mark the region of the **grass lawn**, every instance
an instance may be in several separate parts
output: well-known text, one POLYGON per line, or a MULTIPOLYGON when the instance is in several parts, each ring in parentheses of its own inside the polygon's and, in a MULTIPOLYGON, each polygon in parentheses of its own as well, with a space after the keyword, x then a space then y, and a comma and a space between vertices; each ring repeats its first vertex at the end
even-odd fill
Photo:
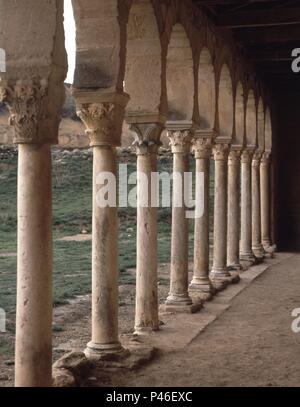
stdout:
MULTIPOLYGON (((65 303, 70 297, 89 293, 91 289, 91 241, 78 242, 56 241, 60 238, 81 233, 83 228, 91 233, 92 199, 92 160, 88 155, 54 154, 53 159, 53 208, 54 218, 53 223, 54 241, 54 305, 65 303)), ((0 254, 9 253, 10 257, 0 257, 0 308, 5 309, 8 314, 14 314, 15 308, 16 284, 16 238, 17 210, 16 206, 17 166, 17 156, 1 160, 0 167, 0 254)), ((126 270, 135 267, 136 261, 136 212, 134 208, 120 209, 120 229, 119 248, 120 284, 135 284, 134 279, 126 270)), ((159 263, 170 263, 171 212, 170 208, 159 209, 158 236, 158 251, 159 263)), ((159 171, 172 171, 172 159, 163 157, 159 161, 159 171)), ((190 231, 191 235, 190 253, 192 256, 193 244, 193 226, 191 221, 190 231)), ((129 165, 129 173, 135 170, 135 164, 133 160, 129 165)))

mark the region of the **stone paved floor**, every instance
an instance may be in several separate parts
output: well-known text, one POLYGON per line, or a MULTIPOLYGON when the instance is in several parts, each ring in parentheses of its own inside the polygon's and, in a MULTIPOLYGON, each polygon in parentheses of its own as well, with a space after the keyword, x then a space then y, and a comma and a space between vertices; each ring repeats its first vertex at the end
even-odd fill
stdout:
POLYGON ((291 327, 293 319, 291 315, 292 310, 300 307, 300 254, 296 254, 271 267, 236 297, 232 300, 230 308, 215 321, 211 324, 189 345, 182 350, 166 354, 147 367, 134 374, 127 375, 127 379, 117 384, 128 386, 300 386, 300 334, 293 333, 291 327))

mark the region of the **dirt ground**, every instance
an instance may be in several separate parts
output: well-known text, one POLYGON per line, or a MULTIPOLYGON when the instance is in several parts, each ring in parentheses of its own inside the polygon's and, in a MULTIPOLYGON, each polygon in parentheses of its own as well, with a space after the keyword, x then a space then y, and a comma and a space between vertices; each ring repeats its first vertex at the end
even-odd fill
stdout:
MULTIPOLYGON (((293 255, 280 263, 271 267, 233 299, 228 309, 189 344, 179 351, 161 352, 153 362, 137 371, 124 374, 120 373, 110 377, 103 374, 94 385, 99 386, 179 386, 300 386, 300 334, 292 333, 291 326, 293 319, 291 315, 292 310, 300 307, 299 287, 300 283, 300 255, 293 255)), ((69 305, 59 307, 54 310, 54 359, 56 360, 71 350, 83 350, 90 339, 90 295, 71 300, 69 305)), ((134 322, 134 285, 120 286, 120 334, 132 333, 134 322)), ((1 375, 10 379, 0 381, 0 386, 13 386, 13 365, 4 363, 0 361, 1 375)), ((161 303, 168 293, 168 285, 160 285, 159 291, 161 303)), ((160 267, 159 273, 162 277, 168 274, 169 266, 160 267)), ((216 307, 223 300, 217 296, 213 301, 216 307)))
POLYGON ((287 260, 270 268, 239 295, 233 301, 228 311, 207 328, 204 332, 182 351, 162 356, 159 360, 121 383, 126 386, 251 386, 300 386, 300 334, 292 333, 291 326, 293 319, 291 315, 292 310, 300 307, 299 289, 300 285, 300 255, 294 255, 287 260))
MULTIPOLYGON (((90 340, 91 324, 90 316, 91 314, 91 295, 79 296, 73 300, 69 300, 67 305, 60 306, 54 309, 53 336, 53 359, 55 361, 65 354, 71 351, 83 351, 90 340)), ((133 333, 134 321, 135 295, 135 285, 121 285, 119 288, 119 329, 121 335, 133 333)), ((14 368, 14 364, 12 355, 8 356, 0 353, 0 387, 8 387, 13 386, 14 368)), ((159 294, 160 302, 163 302, 167 295, 169 290, 169 285, 159 285, 159 294)), ((169 265, 164 265, 159 268, 159 274, 160 278, 169 278, 169 265)), ((134 275, 136 270, 127 270, 134 275)), ((15 339, 11 336, 11 343, 15 339)))

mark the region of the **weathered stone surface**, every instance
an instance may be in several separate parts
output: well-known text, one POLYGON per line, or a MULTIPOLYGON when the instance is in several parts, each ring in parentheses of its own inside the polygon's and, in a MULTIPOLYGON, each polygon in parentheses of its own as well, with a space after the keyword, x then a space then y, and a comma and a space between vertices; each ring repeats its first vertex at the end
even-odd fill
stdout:
MULTIPOLYGON (((125 106, 129 98, 124 92, 126 76, 131 96, 130 108, 141 112, 146 108, 173 119, 178 128, 172 130, 171 145, 174 156, 174 171, 187 172, 190 149, 190 131, 195 125, 216 130, 215 140, 216 182, 213 277, 218 290, 227 284, 238 282, 238 275, 231 276, 226 268, 227 220, 227 161, 228 149, 234 137, 249 151, 256 148, 257 99, 263 92, 258 79, 256 84, 242 64, 244 60, 230 39, 226 39, 202 12, 188 2, 139 2, 131 9, 132 1, 107 0, 86 2, 73 0, 77 30, 77 64, 75 78, 78 112, 85 124, 94 150, 94 174, 105 171, 116 173, 116 146, 120 145, 125 106), (245 87, 240 105, 246 108, 246 134, 232 134, 242 127, 234 125, 234 107, 237 82, 242 80, 245 87), (203 106, 204 96, 199 97, 203 83, 208 86, 207 96, 208 106, 203 106), (156 82, 147 81, 146 89, 143 88, 144 72, 156 82), (126 47, 130 48, 126 59, 126 47)), ((20 144, 19 177, 19 231, 18 274, 21 282, 28 282, 18 286, 18 295, 16 369, 17 385, 48 385, 51 381, 52 255, 51 216, 51 157, 48 143, 56 143, 62 102, 64 97, 63 84, 67 66, 63 30, 63 1, 53 0, 38 6, 35 0, 9 2, 0 0, 0 43, 8 53, 7 72, 0 77, 0 99, 7 104, 15 131, 15 142, 20 144), (14 35, 10 35, 9 25, 17 27, 14 35)), ((118 340, 118 290, 117 239, 118 220, 116 208, 99 209, 95 202, 94 192, 93 274, 93 288, 92 339, 87 349, 91 354, 99 352, 99 362, 110 368, 133 368, 152 357, 152 349, 124 352, 118 340)), ((173 211, 171 290, 165 309, 180 312, 194 312, 202 303, 193 304, 188 294, 188 229, 184 209, 173 211)), ((271 152, 272 133, 267 131, 261 168, 263 223, 262 232, 265 251, 271 252, 270 223, 270 192, 266 189, 270 180, 267 155, 271 152)), ((84 372, 92 367, 83 354, 70 354, 54 367, 58 384, 73 385, 84 372)), ((244 174, 242 243, 247 243, 241 250, 245 258, 251 257, 251 228, 249 158, 243 153, 244 174)), ((147 154, 149 145, 144 142, 139 145, 142 155, 147 154)), ((94 191, 99 187, 94 178, 94 191)))
POLYGON ((85 354, 81 352, 71 352, 64 356, 54 363, 53 368, 53 378, 55 387, 75 387, 87 376, 94 366, 93 362, 86 358, 85 354))
POLYGON ((213 286, 212 284, 209 291, 208 292, 192 291, 190 290, 189 292, 192 299, 193 303, 203 303, 211 300, 216 292, 216 291, 213 286))
POLYGON ((239 273, 230 273, 230 274, 228 277, 216 278, 213 279, 213 284, 215 288, 218 292, 223 290, 230 284, 238 284, 240 280, 240 278, 239 273))
POLYGON ((228 214, 227 247, 227 265, 229 268, 238 270, 242 268, 239 263, 240 225, 240 163, 241 149, 236 147, 231 149, 228 160, 228 214))
POLYGON ((215 169, 215 190, 214 213, 214 241, 213 264, 211 274, 211 278, 226 278, 230 276, 227 267, 227 207, 228 209, 227 200, 228 193, 227 186, 228 156, 229 152, 229 147, 228 143, 218 143, 214 146, 213 153, 214 151, 215 169))
POLYGON ((173 174, 180 174, 180 177, 176 176, 173 180, 173 190, 175 191, 172 210, 172 228, 171 251, 170 284, 170 291, 165 304, 165 308, 171 307, 174 312, 193 312, 193 305, 188 293, 188 253, 189 241, 188 226, 189 222, 186 209, 184 202, 183 192, 186 187, 184 174, 189 171, 189 164, 191 145, 191 141, 193 133, 191 129, 191 123, 185 123, 167 122, 168 134, 173 155, 173 174))
POLYGON ((202 185, 202 180, 204 182, 202 194, 201 196, 201 189, 196 187, 196 213, 203 208, 203 212, 202 216, 196 215, 195 219, 194 234, 194 259, 193 278, 188 289, 191 297, 191 293, 199 291, 199 299, 203 292, 212 293, 212 286, 209 277, 209 220, 209 204, 210 172, 210 160, 212 152, 212 140, 213 132, 197 131, 192 142, 192 149, 195 155, 196 163, 196 185, 202 185))
POLYGON ((104 358, 96 363, 97 368, 102 368, 117 371, 115 370, 122 369, 135 370, 148 363, 156 356, 157 352, 156 348, 139 343, 135 344, 132 343, 127 345, 127 352, 117 359, 114 354, 110 357, 104 358))
POLYGON ((74 375, 69 370, 65 369, 53 369, 53 387, 75 387, 77 386, 77 382, 74 375))
POLYGON ((83 352, 71 352, 66 355, 65 355, 56 362, 54 363, 53 368, 58 369, 66 369, 72 371, 78 371, 83 372, 93 366, 92 362, 88 360, 83 352))
POLYGON ((197 301, 199 302, 188 305, 182 304, 184 305, 168 304, 162 304, 160 307, 160 312, 165 313, 163 312, 170 313, 185 313, 192 314, 197 312, 201 310, 202 306, 202 302, 197 301))
POLYGON ((225 280, 214 280, 213 283, 213 285, 217 293, 218 292, 222 291, 230 284, 229 281, 225 280))

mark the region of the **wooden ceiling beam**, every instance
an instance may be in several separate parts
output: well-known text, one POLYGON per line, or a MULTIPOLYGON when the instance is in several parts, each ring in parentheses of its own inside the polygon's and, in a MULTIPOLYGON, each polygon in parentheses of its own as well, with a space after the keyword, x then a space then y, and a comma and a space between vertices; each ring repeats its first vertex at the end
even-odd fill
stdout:
POLYGON ((300 8, 288 8, 284 9, 272 8, 270 7, 269 9, 248 11, 242 11, 234 13, 226 14, 221 14, 217 16, 216 21, 217 25, 221 27, 228 28, 235 28, 258 27, 281 26, 286 26, 291 25, 300 24, 300 8))
POLYGON ((292 48, 287 47, 287 48, 272 50, 264 49, 263 51, 262 49, 258 50, 253 49, 251 50, 247 50, 246 52, 248 59, 252 61, 252 62, 261 61, 290 61, 294 58, 291 56, 292 48))
POLYGON ((300 41, 300 24, 288 27, 279 27, 257 28, 253 29, 249 28, 243 29, 238 29, 234 30, 234 34, 237 41, 247 46, 254 44, 268 44, 275 43, 279 44, 284 42, 286 43, 290 41, 294 42, 298 40, 300 41))

